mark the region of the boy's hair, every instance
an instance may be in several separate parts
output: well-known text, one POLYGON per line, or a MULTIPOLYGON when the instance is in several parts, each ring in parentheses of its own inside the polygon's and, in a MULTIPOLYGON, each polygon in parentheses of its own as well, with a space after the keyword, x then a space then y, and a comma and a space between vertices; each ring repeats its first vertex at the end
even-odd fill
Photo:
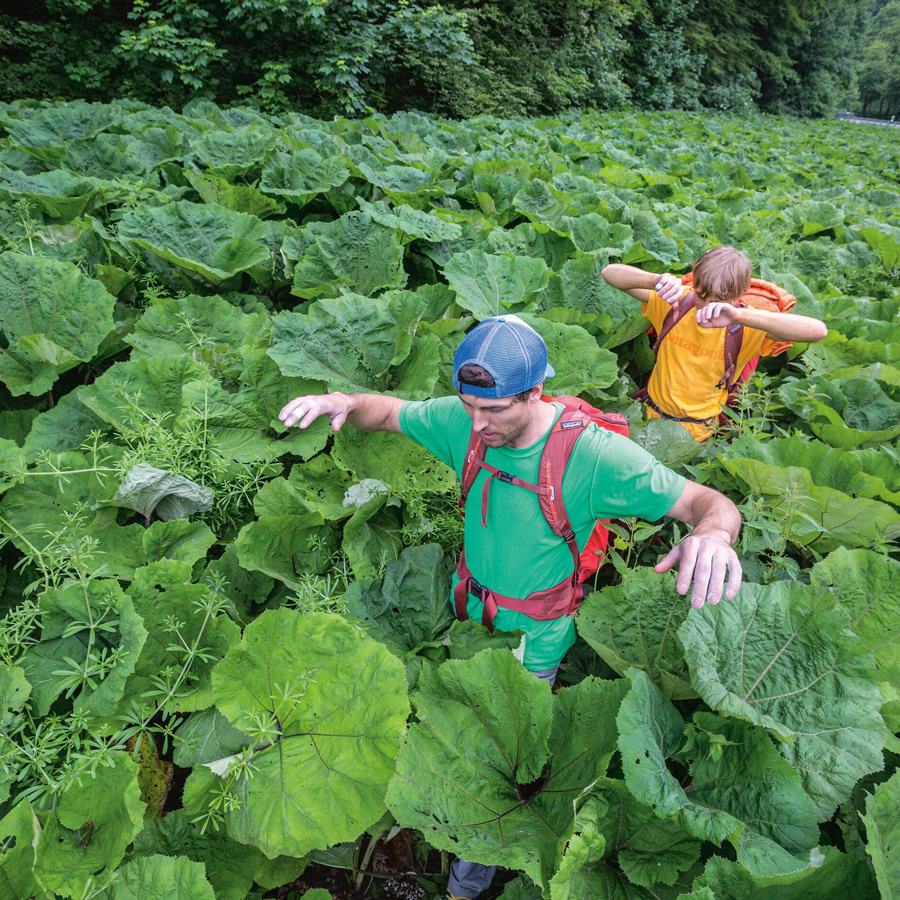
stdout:
MULTIPOLYGON (((467 363, 460 367, 458 374, 458 381, 478 387, 491 388, 495 387, 495 378, 481 366, 473 363, 467 363)), ((514 395, 515 399, 520 402, 526 402, 532 394, 532 388, 530 390, 518 393, 514 395)))
POLYGON ((725 246, 708 250, 693 264, 693 286, 695 293, 706 299, 731 303, 738 299, 749 287, 752 271, 752 264, 747 256, 733 247, 725 246))

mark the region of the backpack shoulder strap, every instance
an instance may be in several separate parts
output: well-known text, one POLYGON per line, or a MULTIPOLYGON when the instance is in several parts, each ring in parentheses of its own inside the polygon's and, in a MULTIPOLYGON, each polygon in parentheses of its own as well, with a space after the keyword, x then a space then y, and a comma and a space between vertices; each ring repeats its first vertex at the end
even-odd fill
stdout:
POLYGON ((696 299, 693 291, 691 290, 680 299, 673 304, 667 313, 661 330, 657 339, 652 348, 654 353, 657 354, 662 341, 675 326, 688 312, 694 308, 696 299))
POLYGON ((573 555, 574 563, 574 577, 577 582, 581 569, 580 554, 572 527, 564 504, 562 487, 563 477, 575 444, 591 420, 589 415, 580 409, 567 406, 549 434, 540 459, 537 487, 540 507, 545 519, 553 532, 564 539, 573 555))
POLYGON ((480 465, 485 459, 486 447, 473 428, 470 433, 469 441, 463 464, 460 482, 460 497, 458 503, 459 514, 464 517, 466 498, 480 470, 480 465))
MULTIPOLYGON (((725 369, 722 379, 717 383, 717 387, 725 387, 729 392, 734 389, 739 377, 735 375, 736 366, 742 347, 744 332, 744 325, 734 324, 726 329, 724 348, 724 361, 725 369)), ((742 308, 747 306, 743 301, 739 300, 734 305, 742 308)))

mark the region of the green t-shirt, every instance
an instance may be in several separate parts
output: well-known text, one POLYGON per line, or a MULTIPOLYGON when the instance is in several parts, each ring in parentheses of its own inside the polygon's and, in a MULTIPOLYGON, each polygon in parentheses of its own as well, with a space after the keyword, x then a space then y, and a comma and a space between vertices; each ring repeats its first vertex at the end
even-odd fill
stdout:
MULTIPOLYGON (((492 478, 485 527, 481 523, 481 493, 487 473, 481 469, 473 485, 466 508, 465 543, 467 564, 475 579, 506 596, 521 597, 557 584, 572 573, 572 555, 565 542, 553 533, 542 514, 536 493, 492 478)), ((629 439, 590 424, 575 445, 563 478, 563 500, 580 548, 586 545, 596 520, 634 516, 654 521, 668 511, 680 496, 686 481, 629 439)), ((399 422, 403 432, 453 469, 460 478, 472 424, 458 397, 453 396, 402 405, 399 422)), ((524 665, 531 671, 542 671, 558 665, 575 639, 574 616, 539 622, 517 611, 500 608, 494 620, 495 628, 506 631, 521 630, 526 634, 524 665)), ((537 484, 539 462, 547 435, 528 448, 488 448, 484 461, 531 484, 537 484)), ((480 623, 483 607, 481 601, 469 594, 468 615, 480 623)), ((563 412, 563 404, 554 404, 557 414, 554 423, 563 412)))

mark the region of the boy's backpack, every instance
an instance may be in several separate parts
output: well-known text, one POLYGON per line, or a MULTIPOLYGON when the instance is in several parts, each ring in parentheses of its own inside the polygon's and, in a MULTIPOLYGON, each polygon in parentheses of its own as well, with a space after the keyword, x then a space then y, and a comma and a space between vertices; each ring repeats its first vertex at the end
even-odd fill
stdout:
POLYGON ((567 396, 553 397, 543 396, 543 402, 561 402, 566 408, 549 434, 539 462, 538 485, 529 484, 484 462, 486 447, 475 432, 471 433, 462 472, 459 511, 463 516, 467 497, 481 469, 488 473, 482 492, 482 524, 486 524, 488 496, 493 478, 522 487, 537 494, 541 510, 551 530, 565 541, 573 556, 573 574, 554 587, 532 593, 524 599, 506 597, 478 583, 469 570, 465 560, 465 550, 461 553, 457 569, 459 581, 453 593, 457 618, 466 619, 467 594, 471 593, 484 603, 483 623, 493 632, 493 620, 499 606, 522 612, 537 620, 555 619, 576 612, 582 597, 581 583, 598 569, 608 543, 608 530, 601 522, 597 523, 583 551, 579 552, 575 535, 563 502, 562 483, 565 470, 576 442, 590 422, 627 437, 629 430, 627 421, 622 415, 603 413, 577 397, 567 396))
MULTIPOLYGON (((731 325, 726 332, 724 351, 724 374, 718 385, 728 388, 727 406, 734 406, 736 392, 752 375, 760 361, 758 356, 748 361, 736 378, 735 370, 742 346, 744 330, 742 325, 731 325)), ((751 278, 750 286, 734 305, 776 312, 789 312, 797 303, 796 297, 777 285, 759 278, 751 278)), ((662 341, 674 327, 695 305, 695 294, 690 290, 667 313, 661 330, 652 348, 656 357, 662 341)), ((794 344, 789 341, 775 342, 770 356, 775 356, 785 351, 794 344)), ((693 283, 693 273, 686 273, 681 280, 683 285, 691 287, 693 283)), ((722 424, 729 420, 724 413, 719 417, 722 424)), ((645 390, 637 393, 646 396, 645 390)))

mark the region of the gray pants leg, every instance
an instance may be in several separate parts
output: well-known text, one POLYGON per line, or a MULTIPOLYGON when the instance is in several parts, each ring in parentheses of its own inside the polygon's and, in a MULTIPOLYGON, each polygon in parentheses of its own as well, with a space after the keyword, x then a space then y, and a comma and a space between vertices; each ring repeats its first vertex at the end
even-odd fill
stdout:
MULTIPOLYGON (((497 867, 468 862, 456 857, 451 864, 448 885, 448 891, 456 896, 469 898, 472 900, 489 887, 496 871, 497 867)), ((558 666, 551 669, 533 673, 539 678, 553 685, 558 670, 558 666)))

